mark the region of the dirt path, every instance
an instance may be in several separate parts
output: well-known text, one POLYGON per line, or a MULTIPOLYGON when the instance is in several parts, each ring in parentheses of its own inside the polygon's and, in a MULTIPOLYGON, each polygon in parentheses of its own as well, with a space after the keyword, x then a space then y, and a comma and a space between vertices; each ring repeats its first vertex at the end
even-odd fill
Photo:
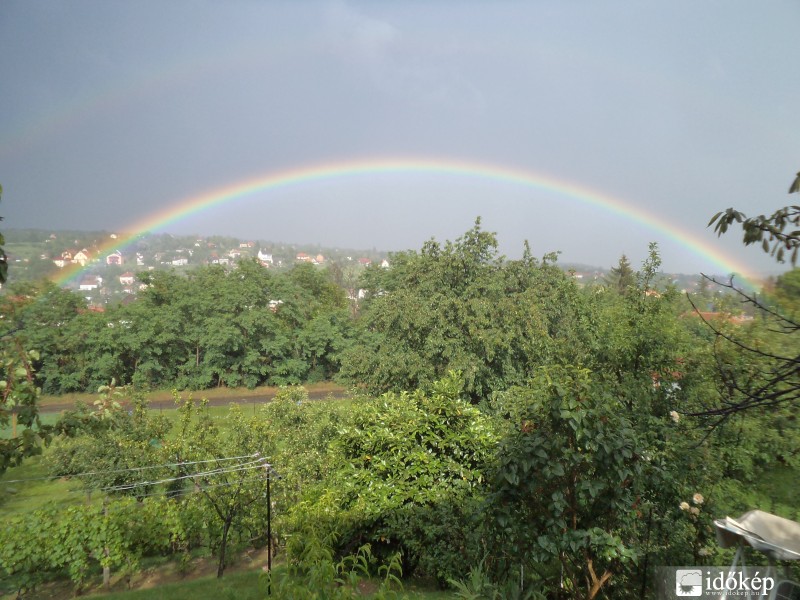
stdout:
MULTIPOLYGON (((226 406, 232 403, 243 405, 250 405, 254 407, 272 400, 275 396, 278 390, 267 391, 262 394, 238 398, 233 396, 220 398, 210 398, 208 402, 210 406, 226 406)), ((308 390, 309 400, 323 400, 330 397, 338 399, 348 397, 345 388, 334 387, 323 390, 308 390)), ((43 404, 39 406, 39 414, 56 413, 75 408, 75 401, 43 404)), ((176 409, 176 404, 171 398, 164 400, 151 400, 148 405, 150 409, 176 409)), ((195 392, 194 396, 198 398, 202 397, 202 392, 195 392)), ((124 401, 123 406, 128 405, 124 401)))

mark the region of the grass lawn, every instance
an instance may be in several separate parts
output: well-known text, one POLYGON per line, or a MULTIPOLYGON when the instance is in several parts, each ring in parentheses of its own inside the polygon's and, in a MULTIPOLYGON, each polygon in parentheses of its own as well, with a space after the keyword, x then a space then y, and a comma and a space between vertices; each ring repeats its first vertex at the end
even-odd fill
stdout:
MULTIPOLYGON (((146 589, 91 595, 92 600, 257 600, 266 600, 267 596, 265 590, 259 584, 260 569, 227 574, 221 580, 214 577, 205 577, 186 581, 169 583, 146 589)), ((412 582, 405 587, 405 597, 423 600, 442 600, 457 598, 453 592, 426 589, 412 582)))
MULTIPOLYGON (((25 460, 21 466, 10 469, 0 477, 0 505, 4 517, 10 517, 36 510, 52 502, 63 504, 79 504, 87 501, 87 496, 81 489, 80 482, 50 478, 42 456, 36 456, 25 460)), ((97 495, 96 501, 101 501, 101 495, 97 495)))
MULTIPOLYGON (((268 597, 263 586, 259 584, 260 564, 264 562, 262 553, 253 555, 254 560, 239 558, 236 563, 227 569, 223 578, 217 579, 215 575, 216 560, 212 558, 196 559, 190 572, 182 576, 177 570, 175 562, 162 563, 158 566, 146 568, 132 579, 132 589, 126 589, 126 583, 112 576, 112 592, 100 592, 99 572, 96 587, 83 590, 82 596, 96 600, 264 600, 268 597)), ((453 592, 439 590, 427 582, 412 580, 404 583, 404 597, 425 600, 448 600, 456 598, 453 592)), ((66 581, 46 583, 25 597, 32 600, 73 597, 74 593, 70 583, 66 581)), ((366 582, 364 590, 377 588, 378 582, 366 582)), ((0 599, 13 598, 10 593, 0 599)), ((365 598, 371 597, 366 593, 365 598)))

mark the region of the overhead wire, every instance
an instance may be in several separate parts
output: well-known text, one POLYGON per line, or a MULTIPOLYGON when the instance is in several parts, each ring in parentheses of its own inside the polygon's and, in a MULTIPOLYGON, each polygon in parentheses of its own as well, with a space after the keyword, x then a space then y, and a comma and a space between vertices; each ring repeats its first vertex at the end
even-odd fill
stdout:
POLYGON ((188 479, 192 479, 200 477, 212 476, 230 473, 257 468, 262 468, 269 465, 263 457, 256 460, 228 467, 224 467, 196 473, 187 474, 155 481, 146 481, 99 488, 99 490, 108 492, 115 491, 121 491, 173 482, 188 479))
POLYGON ((19 483, 34 481, 41 481, 55 479, 79 477, 84 477, 96 475, 106 475, 123 473, 128 472, 136 472, 153 469, 164 468, 178 467, 216 462, 223 462, 258 457, 261 455, 256 451, 255 453, 233 457, 209 459, 205 460, 168 463, 121 469, 102 470, 85 472, 74 474, 57 475, 7 480, 0 480, 0 484, 19 483))

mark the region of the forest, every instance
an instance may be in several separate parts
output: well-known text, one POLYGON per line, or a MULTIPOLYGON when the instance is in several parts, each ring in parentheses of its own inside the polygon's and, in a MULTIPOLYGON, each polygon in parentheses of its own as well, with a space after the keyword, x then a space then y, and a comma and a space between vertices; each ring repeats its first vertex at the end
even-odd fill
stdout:
POLYGON ((101 573, 131 578, 154 556, 185 563, 199 551, 214 557, 221 578, 234 550, 251 547, 273 548, 278 563, 261 577, 264 597, 306 598, 358 598, 361 577, 377 580, 375 597, 401 597, 408 578, 424 578, 462 598, 652 598, 656 566, 729 564, 730 553, 715 544, 712 520, 758 507, 797 520, 800 510, 790 493, 800 468, 800 437, 791 388, 794 375, 774 380, 776 356, 797 356, 797 339, 787 327, 800 307, 800 274, 790 270, 756 300, 744 293, 728 312, 698 315, 702 291, 688 298, 660 277, 661 261, 655 243, 639 268, 617 266, 604 281, 585 285, 559 267, 556 254, 508 259, 498 253, 498 239, 478 222, 459 238, 393 254, 390 268, 367 267, 359 284, 367 294, 355 304, 328 270, 305 264, 274 273, 249 259, 228 270, 211 264, 185 273, 162 271, 137 274, 144 288, 135 300, 93 312, 80 295, 45 282, 11 283, 1 297, 3 420, 15 413, 22 435, 1 441, 6 481, 31 455, 40 454, 47 476, 74 492, 37 508, 6 515, 0 533, 0 567, 7 589, 23 594, 54 578, 69 578, 77 592, 92 589, 101 573), (202 400, 204 389, 280 386, 276 399, 249 415, 236 405, 219 412, 202 400), (91 391, 98 400, 63 413, 55 423, 43 424, 36 407, 41 396, 91 391), (345 399, 310 401, 303 385, 333 379, 350 390, 345 399), (170 416, 147 409, 147 392, 172 388, 176 409, 170 416), (755 319, 736 318, 745 308, 755 319))

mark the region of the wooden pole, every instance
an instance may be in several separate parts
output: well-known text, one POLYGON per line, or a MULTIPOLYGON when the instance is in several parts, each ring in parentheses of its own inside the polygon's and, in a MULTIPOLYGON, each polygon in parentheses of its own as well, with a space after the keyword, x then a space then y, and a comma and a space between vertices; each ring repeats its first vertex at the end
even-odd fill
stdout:
POLYGON ((268 595, 271 595, 271 579, 272 547, 271 524, 271 500, 270 483, 271 479, 270 474, 271 470, 271 466, 267 466, 267 525, 268 547, 267 555, 268 561, 267 569, 269 578, 268 583, 268 595))

